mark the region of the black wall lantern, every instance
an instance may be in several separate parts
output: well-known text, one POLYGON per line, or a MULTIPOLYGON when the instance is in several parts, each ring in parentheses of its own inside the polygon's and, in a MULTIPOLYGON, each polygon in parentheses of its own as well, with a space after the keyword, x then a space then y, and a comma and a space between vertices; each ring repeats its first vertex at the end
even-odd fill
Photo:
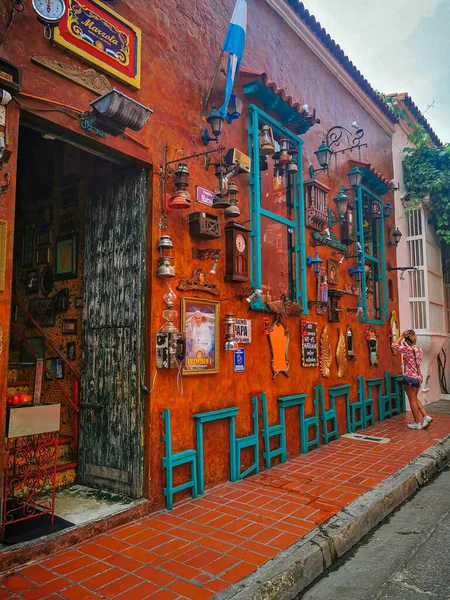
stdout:
POLYGON ((402 235, 401 231, 399 231, 398 226, 392 235, 392 241, 390 235, 390 229, 389 232, 388 246, 392 246, 394 245, 397 247, 401 239, 402 235))
POLYGON ((214 137, 210 137, 206 128, 203 128, 201 134, 201 138, 204 145, 207 145, 210 141, 214 141, 217 143, 220 135, 221 135, 224 117, 220 112, 216 110, 215 106, 213 105, 212 109, 206 120, 211 127, 211 131, 214 137))
POLYGON ((234 92, 232 92, 228 103, 227 110, 226 119, 229 124, 234 120, 238 119, 242 115, 243 103, 237 96, 234 92))

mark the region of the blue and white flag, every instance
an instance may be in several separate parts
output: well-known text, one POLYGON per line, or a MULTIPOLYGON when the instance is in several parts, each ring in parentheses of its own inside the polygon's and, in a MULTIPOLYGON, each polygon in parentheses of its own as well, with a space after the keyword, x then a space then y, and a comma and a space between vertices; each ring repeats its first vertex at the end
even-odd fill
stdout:
POLYGON ((227 77, 224 102, 219 111, 222 115, 226 115, 228 103, 231 95, 235 79, 239 69, 244 52, 246 34, 247 20, 247 0, 236 0, 236 4, 229 24, 222 48, 223 51, 229 53, 228 62, 227 77))

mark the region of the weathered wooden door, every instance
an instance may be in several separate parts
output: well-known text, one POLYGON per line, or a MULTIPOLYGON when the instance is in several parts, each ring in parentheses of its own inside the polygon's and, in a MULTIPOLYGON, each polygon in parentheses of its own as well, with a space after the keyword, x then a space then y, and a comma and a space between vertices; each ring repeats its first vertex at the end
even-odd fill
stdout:
POLYGON ((142 465, 143 447, 142 430, 143 414, 140 391, 143 365, 143 312, 145 289, 145 213, 146 175, 144 171, 135 172, 125 171, 116 174, 115 181, 102 184, 101 188, 92 192, 86 203, 86 226, 85 245, 82 378, 81 384, 80 411, 79 482, 92 487, 136 497, 142 496, 142 465))

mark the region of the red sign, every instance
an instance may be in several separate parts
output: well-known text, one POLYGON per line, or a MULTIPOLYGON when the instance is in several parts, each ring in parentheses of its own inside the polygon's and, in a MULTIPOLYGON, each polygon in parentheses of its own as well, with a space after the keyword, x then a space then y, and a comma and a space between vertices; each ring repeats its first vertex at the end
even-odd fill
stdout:
POLYGON ((58 27, 54 32, 54 39, 55 43, 71 51, 105 71, 136 88, 140 88, 140 72, 141 30, 137 28, 99 0, 66 0, 67 10, 58 27))

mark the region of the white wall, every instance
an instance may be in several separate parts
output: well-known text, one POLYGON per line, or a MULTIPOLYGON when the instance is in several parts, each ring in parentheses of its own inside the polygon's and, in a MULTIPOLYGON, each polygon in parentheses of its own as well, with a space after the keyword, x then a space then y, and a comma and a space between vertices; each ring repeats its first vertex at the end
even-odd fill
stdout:
MULTIPOLYGON (((438 247, 438 240, 429 225, 426 210, 422 208, 420 216, 420 225, 423 236, 423 244, 418 240, 418 245, 423 246, 423 271, 414 273, 405 270, 403 280, 399 270, 398 275, 399 307, 399 319, 401 331, 412 328, 416 329, 418 341, 424 352, 423 363, 421 368, 424 380, 419 396, 423 403, 431 403, 440 399, 441 394, 438 376, 437 357, 442 347, 449 348, 449 340, 444 318, 442 325, 432 330, 429 323, 434 321, 432 312, 440 309, 439 305, 430 303, 430 284, 433 288, 435 296, 440 297, 441 293, 439 279, 436 275, 439 270, 434 273, 429 271, 429 266, 427 262, 431 260, 431 255, 438 247), (425 327, 417 328, 417 323, 413 322, 412 308, 410 300, 412 293, 411 288, 412 278, 424 285, 423 303, 418 302, 414 305, 423 311, 425 327)), ((404 186, 402 164, 404 147, 411 146, 407 140, 407 133, 397 124, 393 139, 394 180, 399 183, 399 190, 394 192, 395 212, 395 226, 399 228, 403 235, 397 249, 397 266, 409 266, 413 264, 410 257, 411 242, 407 242, 408 222, 411 218, 411 213, 406 213, 401 199, 407 192, 404 186)), ((447 382, 450 377, 450 353, 448 353, 447 374, 447 382)), ((444 296, 444 290, 442 285, 442 299, 444 296)))

